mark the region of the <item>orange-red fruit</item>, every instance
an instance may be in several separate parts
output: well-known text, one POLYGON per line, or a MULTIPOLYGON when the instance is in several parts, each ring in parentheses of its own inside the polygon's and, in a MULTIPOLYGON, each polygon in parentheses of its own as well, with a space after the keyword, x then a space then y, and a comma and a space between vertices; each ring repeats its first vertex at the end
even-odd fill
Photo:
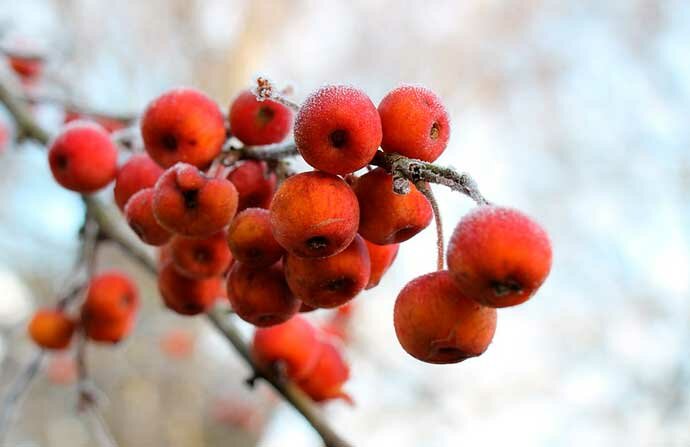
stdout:
POLYGON ((424 362, 440 364, 455 363, 480 355, 487 349, 494 335, 496 324, 496 310, 477 303, 461 291, 448 271, 437 271, 417 278, 407 284, 399 294, 394 307, 394 323, 397 337, 401 345, 410 355, 424 362))
POLYGON ((360 216, 359 233, 367 240, 379 245, 385 245, 403 242, 411 238, 428 226, 433 216, 431 205, 421 192, 411 183, 409 193, 402 195, 393 192, 393 177, 381 168, 377 168, 365 174, 355 181, 353 187, 358 199, 360 208, 360 216))
POLYGON ((161 268, 159 272, 158 283, 159 291, 164 302, 167 307, 177 313, 190 316, 200 314, 206 312, 215 302, 218 297, 222 296, 222 280, 219 276, 201 279, 192 279, 180 274, 171 261, 161 268))
POLYGON ((292 111, 282 104, 269 99, 259 101, 251 91, 245 90, 236 97, 231 106, 229 114, 230 128, 232 134, 246 145, 266 145, 280 142, 286 137, 290 130, 292 118, 292 111))
POLYGON ((189 238, 181 236, 175 236, 171 242, 171 253, 173 262, 178 272, 192 279, 198 279, 219 276, 226 272, 232 261, 232 256, 226 242, 226 234, 224 230, 205 238, 189 238))
POLYGON ((548 275, 551 267, 552 257, 551 245, 547 234, 543 228, 528 216, 514 209, 495 206, 482 206, 470 212, 459 222, 452 235, 447 251, 448 267, 464 294, 485 305, 493 307, 504 307, 516 305, 526 301, 536 292, 548 275))
POLYGON ((303 257, 324 257, 333 255, 345 249, 355 237, 360 216, 357 198, 348 185, 340 177, 317 171, 312 171, 290 177, 280 187, 274 197, 270 207, 272 232, 279 244, 292 254, 303 257))
POLYGON ((367 165, 373 158, 381 142, 382 136, 381 121, 374 105, 364 92, 349 86, 326 86, 311 94, 305 101, 295 119, 294 138, 299 151, 307 163, 317 169, 333 174, 346 174, 351 173, 367 165))
POLYGON ((370 263, 368 251, 364 241, 360 236, 356 236, 352 243, 343 251, 335 255, 325 258, 302 258, 289 254, 285 259, 285 274, 289 287, 298 298, 307 304, 319 308, 331 308, 336 307, 352 299, 365 288, 369 281, 370 273, 370 263))
POLYGON ((146 154, 137 154, 128 159, 120 168, 115 181, 114 192, 115 201, 119 208, 123 211, 129 198, 139 191, 146 188, 154 187, 156 182, 163 172, 163 169, 158 165, 146 154))
POLYGON ((393 263, 398 253, 399 248, 399 244, 379 245, 373 243, 365 240, 369 255, 371 265, 370 276, 366 289, 370 289, 378 285, 382 277, 393 263))
POLYGON ((257 269, 249 267, 237 261, 232 267, 228 276, 227 285, 227 295, 233 309, 238 316, 249 323, 262 327, 275 325, 285 322, 298 312, 301 303, 293 294, 286 283, 282 263, 279 262, 271 266, 257 269))
POLYGON ((262 161, 252 160, 246 160, 236 167, 228 174, 227 179, 231 181, 236 188, 239 196, 238 207, 238 212, 251 207, 268 208, 276 189, 277 179, 275 174, 268 172, 266 163, 262 161))
POLYGON ((269 211, 259 208, 249 208, 239 213, 233 220, 227 232, 227 244, 236 260, 250 267, 256 268, 269 266, 279 261, 284 253, 284 249, 275 239, 271 230, 269 211))
POLYGON ((303 379, 297 382, 298 386, 316 402, 322 402, 328 400, 340 398, 345 399, 347 402, 352 403, 351 397, 343 391, 342 387, 349 378, 349 367, 338 348, 333 344, 329 342, 322 342, 322 348, 315 366, 309 374, 303 379))
POLYGON ((36 344, 42 348, 49 349, 64 349, 68 347, 75 329, 75 324, 73 320, 62 311, 53 309, 39 309, 33 316, 28 327, 28 331, 30 336, 36 344))
POLYGON ((316 329, 306 320, 299 316, 294 316, 287 321, 274 326, 257 328, 254 334, 252 349, 252 356, 258 363, 268 367, 274 362, 281 361, 285 365, 287 376, 293 380, 298 380, 303 378, 313 370, 319 357, 322 346, 318 339, 316 329))
POLYGON ((398 153, 405 156, 430 162, 436 160, 446 148, 450 135, 450 127, 448 115, 443 105, 437 95, 426 88, 415 86, 402 86, 388 93, 381 102, 378 108, 381 120, 383 132, 381 147, 386 152, 398 153))
POLYGON ((128 276, 118 272, 114 271, 100 274, 91 280, 85 301, 81 309, 81 322, 87 336, 93 340, 114 343, 118 342, 129 334, 133 328, 136 315, 140 305, 138 289, 128 276))
POLYGON ((141 123, 141 129, 145 147, 151 158, 164 167, 169 167, 178 162, 185 162, 200 168, 206 168, 220 152, 226 138, 226 134, 223 116, 216 103, 203 93, 192 88, 180 88, 165 93, 150 103, 144 113, 141 123))
POLYGON ((210 178, 193 166, 185 163, 178 163, 166 171, 156 184, 153 202, 153 210, 157 220, 163 227, 172 232, 190 237, 199 237, 208 236, 219 231, 228 225, 235 214, 237 207, 237 191, 230 181, 222 178, 210 178))
POLYGON ((43 69, 44 62, 43 58, 34 56, 24 56, 16 54, 9 55, 9 62, 12 69, 22 80, 29 81, 36 79, 41 73, 43 69))
POLYGON ((117 149, 110 139, 109 134, 100 126, 94 123, 83 121, 77 121, 65 126, 49 146, 48 159, 53 176, 60 185, 67 189, 82 193, 91 193, 104 187, 115 178, 117 171, 117 149))
POLYGON ((128 201, 124 210, 127 223, 142 241, 147 244, 155 246, 159 246, 168 242, 172 236, 170 232, 161 226, 155 218, 153 211, 153 198, 154 192, 153 188, 146 188, 133 195, 128 201))

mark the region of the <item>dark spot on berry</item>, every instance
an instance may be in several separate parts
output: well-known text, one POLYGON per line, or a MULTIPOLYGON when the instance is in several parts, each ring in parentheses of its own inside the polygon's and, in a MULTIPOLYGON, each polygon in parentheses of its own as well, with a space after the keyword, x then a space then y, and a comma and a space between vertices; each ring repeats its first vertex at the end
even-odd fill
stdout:
POLYGON ((205 263, 211 260, 212 257, 208 250, 204 248, 197 248, 199 249, 195 250, 194 257, 195 261, 199 263, 205 263))
POLYGON ((184 201, 185 207, 189 209, 195 209, 198 205, 198 190, 193 189, 191 190, 183 191, 182 193, 184 201))
POLYGON ((172 152, 176 151, 178 144, 177 139, 174 135, 170 134, 165 134, 162 138, 161 142, 163 147, 168 151, 172 152))
POLYGON ((353 284, 352 279, 344 277, 332 279, 326 282, 325 287, 328 290, 332 292, 338 292, 345 291, 350 288, 353 284))
POLYGON ((273 109, 267 106, 263 106, 259 108, 257 115, 257 120, 261 126, 265 126, 274 118, 275 114, 273 109))
POLYGON ((270 326, 279 321, 279 317, 278 316, 267 314, 269 315, 262 315, 257 318, 257 321, 258 325, 263 326, 270 326))
POLYGON ((338 149, 344 147, 347 143, 347 139, 348 135, 346 130, 339 129, 332 132, 329 136, 329 141, 332 146, 338 149))
POLYGON ((523 289, 520 283, 512 279, 506 279, 502 281, 491 281, 489 286, 493 289, 495 296, 504 296, 513 293, 520 293, 523 289))
POLYGON ((419 232, 419 228, 415 226, 407 226, 400 229, 393 234, 390 239, 392 241, 404 241, 409 239, 415 235, 419 232))
POLYGON ((65 170, 68 166, 69 165, 69 161, 68 157, 63 154, 58 154, 55 159, 56 164, 57 168, 61 170, 65 170))
POLYGON ((434 122, 430 130, 430 137, 433 141, 434 140, 438 139, 440 135, 440 125, 436 122, 434 122))
POLYGON ((316 250, 320 250, 325 248, 328 247, 329 243, 328 239, 326 237, 320 236, 310 237, 306 242, 306 245, 311 249, 316 250))

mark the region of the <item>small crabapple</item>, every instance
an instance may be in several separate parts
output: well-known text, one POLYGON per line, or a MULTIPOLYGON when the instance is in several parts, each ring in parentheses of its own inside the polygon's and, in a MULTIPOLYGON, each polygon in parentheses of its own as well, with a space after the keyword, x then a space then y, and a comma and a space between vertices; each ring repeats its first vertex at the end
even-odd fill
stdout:
POLYGON ((130 227, 144 243, 155 246, 159 246, 167 243, 173 235, 170 232, 161 226, 155 218, 153 211, 153 202, 154 188, 146 188, 139 191, 129 198, 124 210, 126 221, 130 227))
POLYGON ((60 350, 68 347, 76 327, 75 322, 62 310, 43 308, 35 312, 28 326, 28 332, 33 341, 43 349, 60 350))
POLYGON ((265 161, 251 160, 247 160, 242 162, 228 174, 227 179, 231 181, 238 191, 238 212, 251 207, 268 208, 272 199, 276 189, 277 179, 275 173, 269 172, 265 161))
POLYGON ((246 145, 266 145, 280 142, 286 137, 290 130, 292 119, 292 111, 284 105, 269 99, 259 101, 251 90, 245 90, 236 97, 231 105, 229 115, 230 129, 232 134, 246 145))
POLYGON ((371 266, 370 277, 366 289, 370 289, 378 285, 382 277, 390 267, 397 256, 399 249, 399 244, 382 245, 378 245, 366 240, 365 241, 369 255, 371 266))
POLYGON ((218 298, 222 296, 222 280, 220 276, 200 279, 192 279, 179 273, 172 262, 169 262, 163 266, 159 272, 158 283, 159 291, 165 305, 170 309, 179 314, 190 316, 200 314, 207 311, 215 303, 218 298))
POLYGON ((295 119, 294 134, 295 142, 300 153, 308 164, 319 170, 340 175, 351 173, 367 165, 373 158, 381 142, 382 136, 381 121, 375 106, 364 92, 353 87, 332 85, 323 87, 310 95, 303 104, 295 119))
POLYGON ((272 232, 275 238, 289 253, 303 257, 322 257, 334 255, 345 249, 355 237, 359 220, 359 209, 357 198, 349 186, 339 177, 319 171, 314 171, 298 174, 287 179, 276 192, 270 207, 272 232))
POLYGON ((551 245, 547 234, 541 226, 522 212, 510 208, 495 206, 481 206, 468 213, 457 225, 451 237, 447 252, 449 270, 464 293, 478 302, 490 307, 505 307, 520 304, 532 297, 547 277, 551 268, 552 254, 551 245))
POLYGON ((117 150, 108 133, 100 126, 94 123, 83 121, 76 121, 65 126, 53 141, 49 144, 48 159, 52 173, 56 181, 66 189, 82 193, 92 193, 106 186, 115 178, 117 171, 117 150))
POLYGON ((309 374, 304 378, 298 381, 297 385, 316 402, 322 402, 328 400, 341 398, 351 404, 353 403, 352 399, 342 388, 344 384, 349 378, 350 373, 348 365, 336 345, 327 341, 323 341, 319 356, 315 366, 309 374))
POLYGON ((410 355, 424 362, 440 364, 460 362, 469 358, 481 355, 488 347, 494 335, 496 324, 496 310, 479 304, 464 294, 457 285, 448 271, 443 270, 427 274, 410 281, 398 295, 394 309, 394 324, 397 337, 401 345, 410 355))
POLYGON ((133 329, 139 305, 139 293, 136 286, 129 277, 119 272, 112 271, 103 273, 93 278, 90 282, 86 297, 81 309, 81 322, 85 333, 91 340, 103 342, 117 343, 127 336, 133 329))
POLYGON ((163 172, 163 169, 157 164, 146 154, 138 154, 131 157, 120 167, 115 180, 114 193, 115 202, 121 210, 124 210, 126 204, 130 197, 140 190, 147 188, 154 187, 156 182, 163 172))
POLYGON ((237 215, 230 224, 227 234, 227 243, 235 259, 250 267, 256 268, 269 266, 277 262, 283 255, 285 251, 275 239, 271 230, 270 217, 269 211, 259 208, 248 208, 237 215))
POLYGON ((204 238, 189 238, 181 236, 174 236, 170 243, 172 260, 176 269, 183 275, 193 279, 198 279, 224 275, 233 260, 233 258, 226 242, 226 231, 220 231, 212 235, 204 238))

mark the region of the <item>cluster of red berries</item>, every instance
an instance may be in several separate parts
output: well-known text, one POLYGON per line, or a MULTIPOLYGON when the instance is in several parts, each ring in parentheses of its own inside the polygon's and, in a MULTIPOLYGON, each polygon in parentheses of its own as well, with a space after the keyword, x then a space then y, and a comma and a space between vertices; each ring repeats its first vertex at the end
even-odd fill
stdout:
POLYGON ((71 315, 69 310, 62 307, 39 309, 33 316, 29 324, 29 335, 41 348, 59 350, 67 348, 76 330, 80 329, 88 339, 96 342, 111 343, 117 343, 130 334, 134 326, 140 302, 139 293, 135 284, 125 275, 119 272, 113 271, 100 274, 91 279, 86 292, 86 296, 76 316, 71 315))
MULTIPOLYGON (((267 366, 282 361, 290 377, 317 400, 343 396, 341 389, 349 370, 336 346, 296 313, 345 305, 363 290, 376 286, 397 255, 399 245, 428 226, 434 214, 430 202, 412 183, 406 195, 393 192, 393 176, 381 167, 358 176, 355 172, 369 165, 379 149, 432 163, 446 148, 450 133, 449 118, 437 95, 425 88, 406 86, 391 91, 376 108, 364 92, 351 87, 327 86, 310 95, 294 119, 294 138, 298 151, 315 170, 297 174, 278 184, 276 175, 265 162, 249 159, 240 161, 228 170, 219 160, 229 133, 246 146, 275 144, 285 139, 292 125, 292 112, 286 105, 269 99, 259 100, 249 90, 240 94, 231 105, 227 121, 214 101, 194 89, 176 89, 162 95, 149 104, 140 121, 146 154, 133 155, 118 169, 116 148, 103 126, 78 120, 67 125, 50 146, 49 159, 53 175, 62 186, 81 193, 95 192, 115 180, 114 197, 131 228, 144 243, 160 247, 159 289, 165 306, 182 315, 206 313, 219 297, 226 296, 237 316, 258 327, 254 341, 254 356, 267 366)), ((395 329, 402 347, 415 358, 432 363, 451 363, 482 354, 491 342, 496 326, 496 308, 519 304, 530 298, 547 277, 551 262, 551 247, 545 231, 521 212, 487 204, 466 215, 454 231, 447 254, 449 269, 424 275, 410 282, 397 297, 394 314, 395 329)), ((98 323, 99 318, 81 316, 85 328, 98 323)))

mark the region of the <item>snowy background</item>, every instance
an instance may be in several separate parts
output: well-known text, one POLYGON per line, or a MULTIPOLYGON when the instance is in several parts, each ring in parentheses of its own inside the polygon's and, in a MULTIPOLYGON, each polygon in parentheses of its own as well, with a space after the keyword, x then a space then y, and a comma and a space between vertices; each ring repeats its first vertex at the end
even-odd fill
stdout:
MULTIPOLYGON (((353 408, 338 402, 325 407, 330 421, 357 446, 689 446, 690 437, 690 1, 633 0, 299 1, 160 0, 107 2, 95 0, 0 0, 0 25, 6 42, 27 40, 50 51, 49 75, 81 102, 103 111, 124 112, 141 110, 155 95, 177 85, 194 85, 206 91, 224 106, 259 73, 294 89, 297 101, 325 83, 349 83, 364 89, 375 103, 402 82, 423 84, 440 94, 452 117, 451 144, 438 162, 471 173, 491 202, 518 207, 540 221, 551 234, 555 254, 552 274, 538 295, 524 306, 500 312, 495 340, 484 356, 453 366, 425 365, 406 355, 398 345, 392 326, 392 307, 396 294, 408 280, 434 269, 434 228, 403 245, 398 260, 379 287, 360 296, 348 352, 354 375, 347 387, 358 404, 353 408)), ((241 386, 247 371, 202 320, 183 319, 161 310, 152 281, 112 250, 101 265, 116 265, 141 277, 147 305, 134 338, 118 349, 95 349, 94 378, 108 396, 103 412, 122 446, 320 446, 318 438, 292 409, 276 403, 265 385, 253 393, 241 386), (158 341, 181 331, 196 347, 185 359, 172 358, 158 341)), ((0 328, 2 332, 0 381, 4 387, 33 351, 24 334, 24 323, 34 306, 50 301, 71 265, 82 214, 80 199, 54 184, 43 153, 27 145, 0 153, 0 328)), ((48 375, 38 380, 21 409, 9 440, 11 446, 94 446, 90 433, 73 412, 73 385, 55 386, 48 375)), ((437 187, 447 233, 472 205, 468 198, 437 187)), ((36 111, 46 126, 57 129, 60 111, 46 107, 36 111)))

